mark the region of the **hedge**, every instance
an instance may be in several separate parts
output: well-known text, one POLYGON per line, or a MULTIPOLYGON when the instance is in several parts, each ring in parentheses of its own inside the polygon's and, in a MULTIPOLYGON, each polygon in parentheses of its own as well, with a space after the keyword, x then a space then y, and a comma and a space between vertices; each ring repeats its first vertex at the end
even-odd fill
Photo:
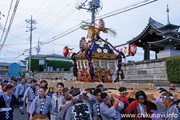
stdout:
POLYGON ((170 57, 165 60, 166 64, 166 69, 168 80, 171 82, 180 83, 180 56, 175 56, 177 57, 170 57))
MULTIPOLYGON (((54 70, 56 70, 56 68, 60 68, 60 69, 64 68, 65 71, 68 71, 72 66, 72 62, 68 61, 64 61, 52 60, 45 60, 45 61, 47 64, 47 68, 48 66, 53 67, 54 70)), ((34 71, 32 72, 37 71, 43 71, 44 68, 46 68, 46 64, 45 65, 39 65, 39 60, 43 60, 41 59, 31 59, 31 71, 34 71)))

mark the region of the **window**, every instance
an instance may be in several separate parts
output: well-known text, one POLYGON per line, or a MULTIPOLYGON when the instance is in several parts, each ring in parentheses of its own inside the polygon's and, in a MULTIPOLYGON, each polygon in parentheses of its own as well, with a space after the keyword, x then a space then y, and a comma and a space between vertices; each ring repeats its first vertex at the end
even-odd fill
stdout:
POLYGON ((0 72, 0 75, 4 75, 4 73, 0 72))
POLYGON ((6 66, 2 66, 1 65, 0 70, 8 70, 8 67, 6 66))
POLYGON ((5 69, 5 67, 0 67, 0 69, 5 69))

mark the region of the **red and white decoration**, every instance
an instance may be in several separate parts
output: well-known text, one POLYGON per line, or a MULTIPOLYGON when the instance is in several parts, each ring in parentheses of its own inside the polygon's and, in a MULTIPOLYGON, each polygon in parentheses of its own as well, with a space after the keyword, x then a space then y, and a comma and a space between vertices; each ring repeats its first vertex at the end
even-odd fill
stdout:
POLYGON ((80 44, 80 49, 86 50, 84 49, 87 47, 87 43, 84 37, 82 39, 81 37, 80 44))
POLYGON ((67 56, 69 52, 69 50, 67 46, 63 49, 63 52, 64 56, 67 56))
POLYGON ((134 56, 136 53, 137 49, 136 45, 131 45, 130 50, 130 54, 134 56))
POLYGON ((103 20, 99 20, 98 29, 103 30, 105 28, 105 24, 103 20))

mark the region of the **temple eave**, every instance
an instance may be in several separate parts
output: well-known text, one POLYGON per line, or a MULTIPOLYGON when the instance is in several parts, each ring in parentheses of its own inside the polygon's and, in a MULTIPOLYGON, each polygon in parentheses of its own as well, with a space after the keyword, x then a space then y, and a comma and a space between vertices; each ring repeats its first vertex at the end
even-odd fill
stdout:
POLYGON ((180 26, 171 24, 168 24, 162 27, 156 28, 161 31, 165 31, 169 29, 172 30, 180 28, 180 26))

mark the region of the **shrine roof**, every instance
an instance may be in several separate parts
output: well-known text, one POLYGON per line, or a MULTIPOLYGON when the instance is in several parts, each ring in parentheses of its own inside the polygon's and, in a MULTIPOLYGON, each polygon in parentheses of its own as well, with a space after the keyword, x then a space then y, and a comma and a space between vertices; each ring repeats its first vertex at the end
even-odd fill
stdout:
MULTIPOLYGON (((147 36, 149 35, 147 34, 151 34, 152 36, 153 32, 156 33, 155 35, 158 36, 156 34, 159 33, 163 32, 162 31, 157 29, 160 28, 164 26, 164 25, 156 21, 150 17, 149 20, 148 24, 146 26, 142 32, 136 37, 129 41, 127 42, 130 44, 132 44, 138 42, 140 40, 141 40, 147 36)), ((151 42, 149 41, 142 41, 145 42, 151 42)))
POLYGON ((180 39, 178 39, 173 37, 169 37, 158 41, 152 42, 148 42, 149 44, 163 46, 168 44, 179 45, 180 43, 180 39))

